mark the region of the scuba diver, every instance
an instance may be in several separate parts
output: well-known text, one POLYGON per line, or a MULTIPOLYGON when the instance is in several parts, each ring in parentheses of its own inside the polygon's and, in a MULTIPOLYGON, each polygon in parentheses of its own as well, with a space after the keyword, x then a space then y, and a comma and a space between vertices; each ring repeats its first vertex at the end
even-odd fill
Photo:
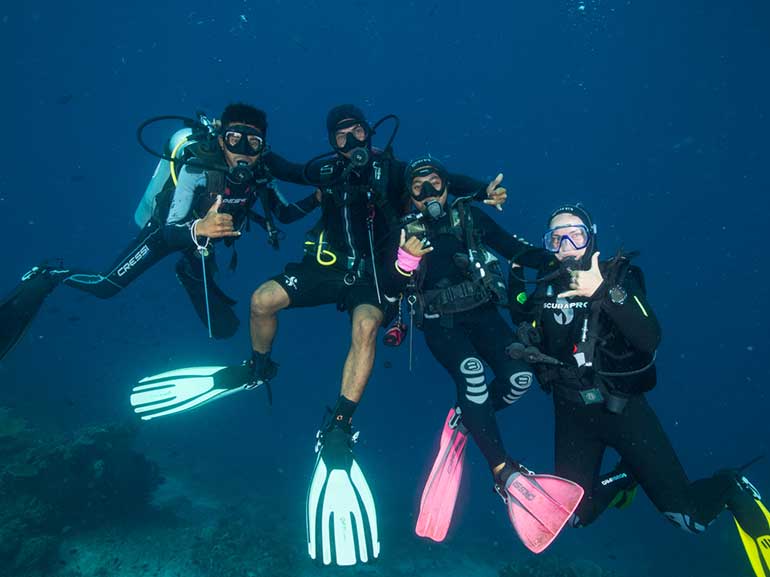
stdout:
MULTIPOLYGON (((322 218, 305 243, 305 255, 302 262, 287 264, 284 271, 263 284, 254 293, 251 301, 252 387, 260 386, 275 377, 277 366, 270 357, 277 326, 276 314, 283 309, 333 304, 350 315, 352 326, 352 341, 343 369, 340 395, 327 422, 318 433, 317 459, 307 499, 308 550, 312 559, 319 559, 325 564, 350 565, 376 558, 380 548, 374 501, 364 476, 353 455, 352 448, 358 435, 351 430, 351 421, 371 373, 375 354, 376 334, 393 300, 383 293, 379 284, 378 268, 393 225, 404 212, 405 206, 403 175, 405 163, 394 158, 391 149, 397 126, 384 150, 373 148, 372 139, 377 127, 392 115, 370 126, 360 108, 347 104, 334 107, 328 114, 326 125, 329 142, 334 152, 312 160, 305 167, 306 181, 321 188, 322 218)), ((459 193, 473 195, 489 204, 498 205, 505 201, 505 189, 499 186, 502 174, 488 185, 460 175, 452 175, 459 193)))
POLYGON ((142 231, 106 272, 97 273, 57 266, 35 266, 23 276, 20 284, 0 305, 0 359, 18 342, 49 293, 61 283, 104 299, 114 296, 161 259, 174 252, 182 253, 176 267, 176 275, 188 294, 199 317, 208 324, 210 337, 227 339, 236 332, 239 322, 233 308, 235 303, 213 281, 215 266, 213 239, 223 239, 228 247, 254 221, 266 228, 272 245, 277 248, 278 232, 273 223, 273 214, 283 223, 289 223, 305 216, 319 205, 315 192, 297 203, 288 203, 273 185, 274 177, 302 184, 301 166, 290 163, 266 148, 267 119, 264 112, 247 104, 231 104, 223 111, 219 130, 203 116, 194 127, 181 130, 170 140, 171 155, 155 153, 144 144, 140 134, 145 126, 158 120, 182 117, 159 117, 145 122, 139 129, 139 144, 162 158, 144 197, 136 212, 135 219, 142 231), (261 202, 262 216, 254 211, 254 204, 261 202))
POLYGON ((441 437, 440 448, 423 491, 415 533, 438 542, 443 541, 449 528, 462 475, 465 445, 470 433, 488 462, 496 491, 507 505, 511 522, 525 545, 536 553, 544 551, 568 521, 581 499, 584 491, 574 482, 547 475, 536 475, 507 455, 494 413, 517 402, 529 389, 533 376, 525 361, 511 359, 506 353, 506 345, 515 338, 513 331, 503 319, 497 307, 506 305, 506 287, 499 262, 491 250, 531 268, 539 268, 551 259, 550 254, 508 233, 485 213, 460 196, 448 205, 447 198, 452 178, 437 159, 428 156, 413 160, 406 166, 404 181, 415 211, 403 219, 396 262, 389 267, 389 293, 402 295, 408 304, 410 319, 423 331, 428 349, 450 375, 456 387, 457 403, 447 415, 441 437), (485 373, 485 363, 492 369, 495 378, 488 383, 485 373))
MULTIPOLYGON (((377 330, 395 301, 381 290, 377 269, 392 242, 391 232, 406 208, 404 177, 405 163, 394 158, 391 148, 398 126, 396 116, 390 115, 370 126, 361 110, 352 105, 339 105, 327 114, 327 134, 333 151, 310 160, 294 177, 320 188, 322 216, 305 241, 305 256, 301 262, 287 264, 283 273, 262 284, 252 295, 250 320, 252 355, 244 364, 224 367, 188 367, 142 379, 133 390, 130 401, 135 411, 144 421, 189 410, 236 392, 264 387, 270 403, 272 398, 271 381, 276 377, 278 366, 269 356, 277 329, 278 310, 332 304, 351 317, 352 340, 342 374, 341 393, 318 434, 316 446, 317 458, 306 502, 308 555, 326 565, 353 565, 378 558, 380 547, 375 504, 370 488, 352 452, 359 433, 352 430, 352 416, 362 396, 372 370, 377 330), (397 123, 383 151, 371 145, 377 127, 390 118, 397 123)), ((462 175, 451 175, 457 191, 498 207, 507 199, 500 175, 487 185, 462 175)))
POLYGON ((765 577, 770 574, 770 516, 757 491, 743 473, 745 467, 718 471, 712 477, 690 482, 664 430, 644 394, 656 385, 656 352, 662 333, 647 294, 642 270, 630 262, 635 255, 621 253, 600 263, 596 227, 588 211, 581 204, 566 204, 555 210, 550 216, 542 244, 556 259, 540 269, 533 294, 526 299, 525 279, 511 270, 512 318, 519 326, 520 341, 509 348, 510 356, 530 361, 541 386, 553 396, 555 415, 555 472, 579 483, 587 492, 573 519, 573 526, 588 526, 624 493, 630 496, 639 485, 662 514, 674 524, 691 533, 702 533, 725 507, 732 513, 755 575, 765 577), (614 473, 601 482, 597 475, 607 446, 621 455, 614 473))

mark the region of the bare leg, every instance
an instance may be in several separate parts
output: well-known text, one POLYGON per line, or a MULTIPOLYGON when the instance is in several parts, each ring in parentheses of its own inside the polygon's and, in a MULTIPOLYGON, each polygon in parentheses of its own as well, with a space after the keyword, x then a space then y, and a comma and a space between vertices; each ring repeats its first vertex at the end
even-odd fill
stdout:
POLYGON ((356 403, 360 401, 371 373, 375 356, 377 331, 383 319, 383 313, 376 307, 364 303, 354 309, 352 317, 352 335, 351 346, 343 370, 341 393, 344 397, 356 403))
POLYGON ((250 332, 252 349, 260 353, 268 353, 271 349, 273 341, 277 331, 277 312, 287 307, 290 303, 289 295, 277 282, 270 280, 261 285, 252 295, 250 309, 250 332))

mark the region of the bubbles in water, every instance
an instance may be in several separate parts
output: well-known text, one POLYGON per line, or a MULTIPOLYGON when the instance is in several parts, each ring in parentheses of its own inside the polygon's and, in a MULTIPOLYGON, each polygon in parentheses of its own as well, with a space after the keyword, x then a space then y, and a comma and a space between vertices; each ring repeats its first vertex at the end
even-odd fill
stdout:
POLYGON ((570 17, 573 21, 573 25, 590 34, 606 32, 608 27, 607 22, 608 16, 612 15, 616 10, 616 4, 605 0, 567 0, 567 10, 570 17))

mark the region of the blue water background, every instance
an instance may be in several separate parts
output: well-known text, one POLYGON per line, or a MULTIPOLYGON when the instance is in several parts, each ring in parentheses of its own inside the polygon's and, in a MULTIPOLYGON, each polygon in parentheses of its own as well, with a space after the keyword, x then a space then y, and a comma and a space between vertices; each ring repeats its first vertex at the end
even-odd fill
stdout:
MULTIPOLYGON (((1 114, 4 138, 0 139, 0 221, 3 237, 0 289, 9 291, 23 272, 43 258, 62 257, 67 264, 104 269, 137 231, 131 217, 156 162, 135 144, 135 126, 153 114, 190 114, 201 108, 214 115, 234 99, 252 102, 268 111, 270 146, 297 162, 328 149, 323 118, 333 104, 356 102, 374 119, 391 112, 402 118, 395 151, 401 159, 431 151, 453 170, 486 179, 504 171, 510 199, 498 220, 512 232, 537 240, 548 212, 560 202, 582 200, 593 211, 606 257, 620 247, 641 251, 651 301, 663 325, 658 387, 650 397, 693 479, 768 452, 769 375, 767 227, 769 189, 768 3, 741 1, 719 3, 576 0, 526 2, 289 2, 139 2, 23 2, 0 8, 1 114)), ((173 275, 174 257, 167 259, 116 298, 102 302, 63 287, 51 296, 23 343, 0 364, 0 400, 42 427, 73 428, 86 423, 132 418, 127 393, 138 378, 180 366, 235 363, 248 356, 247 303, 252 289, 298 256, 311 219, 289 226, 280 253, 270 250, 259 230, 239 242, 239 270, 220 274, 221 286, 240 301, 241 333, 227 342, 210 342, 173 275)), ((313 461, 313 438, 324 406, 334 403, 349 336, 347 318, 330 308, 284 312, 273 356, 281 365, 272 411, 259 393, 232 398, 197 412, 144 425, 140 442, 167 469, 185 471, 215 491, 232 491, 285 508, 287 523, 296 523, 297 550, 304 548, 303 499, 313 461)), ((363 434, 358 453, 381 506, 384 557, 396 551, 425 556, 444 554, 411 536, 421 481, 455 389, 416 336, 416 370, 408 374, 406 349, 379 351, 374 374, 355 420, 363 434)), ((631 575, 734 574, 747 569, 735 533, 725 514, 705 537, 694 538, 669 527, 642 497, 629 512, 609 514, 589 530, 567 532, 553 548, 560 555, 586 557, 631 575)), ((453 549, 500 563, 524 558, 474 446, 460 508, 450 539, 453 549)), ((539 471, 552 469, 552 420, 548 397, 536 391, 500 417, 509 453, 539 471)), ((759 488, 770 493, 770 461, 750 471, 759 488)), ((304 189, 283 185, 285 194, 299 199, 304 189)))

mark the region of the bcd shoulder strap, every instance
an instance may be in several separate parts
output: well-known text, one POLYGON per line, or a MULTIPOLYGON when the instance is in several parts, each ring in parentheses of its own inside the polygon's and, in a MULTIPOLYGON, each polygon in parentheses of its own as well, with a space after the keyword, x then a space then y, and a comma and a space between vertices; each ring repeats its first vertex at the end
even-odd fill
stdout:
POLYGON ((225 186, 225 175, 223 172, 216 170, 206 170, 206 185, 205 194, 209 197, 215 197, 220 194, 224 194, 225 186))

